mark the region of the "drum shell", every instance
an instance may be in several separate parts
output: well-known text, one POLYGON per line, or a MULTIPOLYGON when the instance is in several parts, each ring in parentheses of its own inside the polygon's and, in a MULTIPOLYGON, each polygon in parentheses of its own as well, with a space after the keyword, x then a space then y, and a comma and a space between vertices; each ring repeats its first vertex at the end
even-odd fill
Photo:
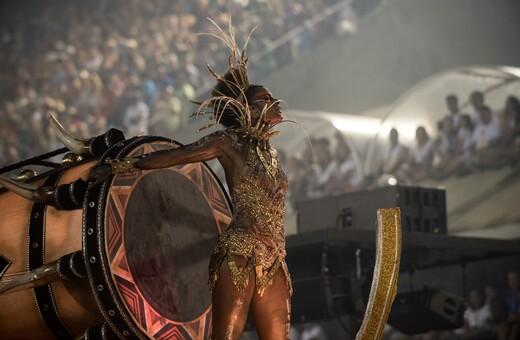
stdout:
MULTIPOLYGON (((28 271, 28 247, 33 247, 28 242, 28 231, 33 202, 23 198, 11 192, 0 193, 0 253, 12 262, 2 278, 3 283, 20 274, 28 271)), ((32 289, 25 289, 5 295, 0 295, 0 338, 11 339, 51 339, 55 337, 40 316, 32 289)), ((74 336, 81 334, 90 326, 103 320, 93 296, 87 279, 72 281, 62 281, 51 284, 56 308, 63 322, 74 336)), ((50 263, 69 253, 82 249, 82 210, 61 211, 49 206, 46 209, 43 225, 44 231, 44 263, 50 263)), ((64 170, 59 180, 58 184, 70 183, 80 178, 86 179, 90 170, 95 164, 95 160, 64 170)))
MULTIPOLYGON (((209 339, 211 335, 211 297, 206 283, 207 265, 201 266, 202 261, 207 261, 220 232, 227 228, 232 216, 230 202, 218 179, 207 165, 195 163, 172 168, 117 175, 96 186, 90 186, 82 197, 83 209, 62 211, 47 206, 43 225, 45 237, 45 263, 50 263, 69 253, 81 250, 84 257, 88 279, 53 283, 54 301, 62 321, 75 337, 101 323, 116 334, 129 339, 144 339, 148 338, 167 339, 174 337, 190 339, 209 339), (167 235, 179 244, 161 248, 145 247, 150 260, 155 260, 161 249, 176 255, 171 258, 188 260, 199 264, 197 273, 205 273, 195 280, 182 273, 188 262, 166 267, 174 270, 175 277, 166 269, 167 276, 140 275, 143 267, 127 262, 126 251, 129 244, 129 256, 140 253, 130 246, 132 242, 131 231, 163 223, 172 232, 167 235), (195 312, 184 314, 179 318, 170 318, 168 312, 172 304, 145 292, 151 286, 142 283, 149 278, 155 283, 166 277, 191 291, 188 295, 171 289, 173 297, 192 297, 195 285, 209 296, 208 301, 183 301, 179 306, 187 306, 195 312), (128 210, 135 216, 150 216, 141 226, 135 224, 134 217, 126 218, 126 205, 145 196, 134 194, 134 190, 164 177, 150 193, 156 196, 143 202, 161 202, 169 206, 175 202, 174 207, 185 211, 185 202, 190 208, 190 214, 168 214, 174 210, 164 209, 158 214, 141 214, 142 204, 128 210), (186 215, 201 217, 198 224, 192 224, 192 219, 184 220, 184 230, 171 223, 186 215), (199 238, 183 231, 189 226, 191 232, 201 233, 199 238), (193 241, 197 241, 183 250, 183 245, 193 241), (187 243, 180 236, 189 238, 187 243), (184 186, 188 191, 178 190, 184 186), (195 226, 203 227, 204 231, 195 226)), ((28 239, 33 203, 8 192, 0 194, 0 253, 13 262, 0 282, 0 288, 6 280, 28 270, 28 250, 33 248, 28 239)), ((0 338, 17 339, 56 339, 41 317, 31 288, 5 295, 0 295, 0 338)), ((162 137, 144 136, 120 142, 105 152, 98 162, 104 162, 107 158, 118 159, 178 146, 176 142, 162 137)), ((71 183, 80 178, 85 179, 96 161, 65 169, 57 184, 71 183)), ((134 237, 138 245, 145 244, 140 237, 134 237)))

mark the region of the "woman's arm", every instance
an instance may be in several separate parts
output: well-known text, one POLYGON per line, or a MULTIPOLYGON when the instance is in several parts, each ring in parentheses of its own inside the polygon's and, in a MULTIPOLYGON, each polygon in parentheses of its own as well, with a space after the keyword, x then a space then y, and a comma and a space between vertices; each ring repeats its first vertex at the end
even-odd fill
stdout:
POLYGON ((204 161, 217 158, 225 169, 230 169, 233 163, 232 148, 232 141, 222 130, 202 138, 194 143, 169 149, 154 152, 137 157, 130 157, 119 160, 109 161, 105 164, 94 167, 89 174, 89 179, 94 182, 94 185, 101 182, 111 174, 127 172, 131 172, 137 169, 149 169, 166 168, 176 165, 204 161))
POLYGON ((205 161, 216 158, 220 159, 226 155, 226 148, 229 148, 229 142, 223 133, 217 132, 204 137, 193 143, 175 148, 167 149, 154 152, 140 156, 134 164, 134 167, 140 169, 150 169, 165 168, 177 165, 205 161))

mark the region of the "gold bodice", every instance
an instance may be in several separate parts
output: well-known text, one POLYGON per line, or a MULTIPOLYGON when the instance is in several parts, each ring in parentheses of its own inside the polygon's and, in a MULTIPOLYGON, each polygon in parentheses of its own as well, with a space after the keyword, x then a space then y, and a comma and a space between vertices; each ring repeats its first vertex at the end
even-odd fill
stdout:
POLYGON ((278 161, 274 150, 262 150, 253 143, 246 146, 234 142, 234 147, 243 152, 240 148, 248 147, 246 162, 239 179, 231 193, 231 197, 234 208, 233 218, 227 230, 222 234, 214 251, 210 267, 210 287, 213 287, 218 277, 218 270, 222 262, 226 258, 231 270, 233 281, 239 290, 243 289, 248 283, 248 279, 252 270, 254 270, 257 289, 260 294, 272 283, 272 278, 280 266, 285 274, 290 288, 290 283, 287 269, 284 259, 286 254, 285 247, 285 233, 283 223, 285 207, 285 196, 288 186, 286 176, 278 161), (243 256, 247 261, 246 267, 240 268, 236 266, 233 256, 243 256))
POLYGON ((280 247, 285 248, 285 236, 283 222, 285 207, 285 196, 287 189, 287 179, 282 169, 279 164, 276 165, 276 174, 274 178, 269 175, 259 158, 258 153, 265 153, 255 147, 250 146, 248 151, 246 165, 243 170, 239 181, 235 187, 231 195, 234 209, 233 227, 251 231, 268 245, 275 248, 280 247))

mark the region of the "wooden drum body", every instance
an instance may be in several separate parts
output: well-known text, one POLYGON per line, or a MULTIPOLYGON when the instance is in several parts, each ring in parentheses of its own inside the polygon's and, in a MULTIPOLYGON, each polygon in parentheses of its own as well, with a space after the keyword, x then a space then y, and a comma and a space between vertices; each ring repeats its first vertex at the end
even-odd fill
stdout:
MULTIPOLYGON (((209 257, 218 236, 231 221, 231 208, 228 198, 219 181, 207 165, 202 162, 175 167, 117 175, 94 187, 87 187, 82 198, 82 209, 66 211, 34 203, 10 192, 0 193, 0 255, 12 262, 0 279, 0 286, 42 263, 47 264, 77 250, 75 261, 81 262, 87 278, 75 280, 63 280, 42 286, 0 295, 0 339, 41 339, 85 337, 149 339, 203 339, 211 337, 211 295, 207 286, 209 257), (43 298, 38 296, 43 290, 43 298)), ((178 145, 162 137, 139 137, 120 142, 107 150, 100 159, 102 163, 108 158, 117 159, 173 147, 178 145)), ((86 179, 90 170, 98 162, 91 160, 53 175, 58 184, 73 182, 79 178, 86 179)), ((48 177, 41 182, 53 182, 48 177)))
MULTIPOLYGON (((46 264, 56 260, 66 254, 82 249, 82 210, 62 211, 50 206, 45 207, 43 212, 32 212, 34 203, 10 192, 0 194, 0 253, 12 262, 2 278, 3 282, 9 281, 29 270, 29 251, 42 253, 46 264), (29 224, 33 230, 41 228, 43 242, 33 237, 29 242, 29 224)), ((89 325, 101 322, 102 318, 93 299, 90 288, 85 279, 79 281, 60 281, 51 284, 53 300, 50 304, 44 301, 40 307, 36 305, 33 289, 27 289, 4 295, 0 295, 0 338, 11 339, 47 339, 55 337, 47 326, 40 313, 49 314, 55 309, 59 310, 59 314, 74 335, 84 331, 89 325)), ((96 163, 91 162, 66 170, 61 175, 58 183, 67 183, 88 175, 88 170, 96 163)))

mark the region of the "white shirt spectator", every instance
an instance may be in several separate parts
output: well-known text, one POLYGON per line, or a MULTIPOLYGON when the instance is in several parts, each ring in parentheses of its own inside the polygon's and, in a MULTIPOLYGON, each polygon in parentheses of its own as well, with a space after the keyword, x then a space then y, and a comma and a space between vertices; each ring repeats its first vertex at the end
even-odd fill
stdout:
POLYGON ((472 137, 473 137, 472 132, 469 128, 461 127, 458 132, 457 136, 459 145, 461 146, 461 154, 462 158, 467 158, 471 153, 472 137))
POLYGON ((461 116, 464 114, 460 111, 450 114, 451 117, 453 121, 453 125, 457 130, 460 126, 461 116))
MULTIPOLYGON (((478 126, 478 125, 482 124, 478 111, 474 111, 470 116, 472 120, 474 126, 478 126)), ((492 123, 499 124, 499 115, 495 110, 491 110, 492 123)))
POLYGON ((358 170, 355 162, 353 159, 348 159, 339 164, 337 168, 339 174, 343 175, 348 174, 348 179, 351 185, 357 186, 361 184, 362 178, 359 174, 357 170, 358 170))
POLYGON ((410 152, 412 156, 415 163, 418 164, 422 164, 427 160, 429 156, 433 151, 433 142, 430 138, 422 147, 415 145, 411 148, 410 152))
POLYGON ((129 105, 126 110, 124 115, 123 124, 125 131, 125 135, 128 135, 129 137, 146 134, 148 133, 148 129, 149 109, 147 105, 141 101, 129 105))
POLYGON ((493 120, 487 124, 480 124, 476 125, 471 138, 471 142, 475 147, 476 150, 481 150, 487 147, 491 141, 500 137, 500 128, 498 124, 493 120))
POLYGON ((485 305, 480 308, 476 309, 472 309, 471 307, 467 308, 464 314, 464 318, 467 322, 469 329, 476 329, 483 328, 487 325, 487 321, 490 316, 490 311, 488 305, 485 305))
POLYGON ((398 160, 398 158, 402 151, 404 147, 400 144, 397 144, 387 149, 387 153, 384 157, 384 163, 387 164, 395 164, 398 160))
POLYGON ((333 175, 337 170, 337 164, 335 161, 331 161, 323 170, 320 166, 316 165, 314 168, 315 174, 317 181, 317 186, 321 186, 325 184, 330 180, 333 175))
POLYGON ((308 325, 305 325, 300 338, 302 340, 327 340, 327 337, 322 327, 318 324, 312 324, 308 325))
POLYGON ((449 153, 450 149, 450 142, 449 138, 445 135, 440 135, 438 138, 438 143, 437 145, 439 152, 443 154, 443 155, 447 155, 449 153))

